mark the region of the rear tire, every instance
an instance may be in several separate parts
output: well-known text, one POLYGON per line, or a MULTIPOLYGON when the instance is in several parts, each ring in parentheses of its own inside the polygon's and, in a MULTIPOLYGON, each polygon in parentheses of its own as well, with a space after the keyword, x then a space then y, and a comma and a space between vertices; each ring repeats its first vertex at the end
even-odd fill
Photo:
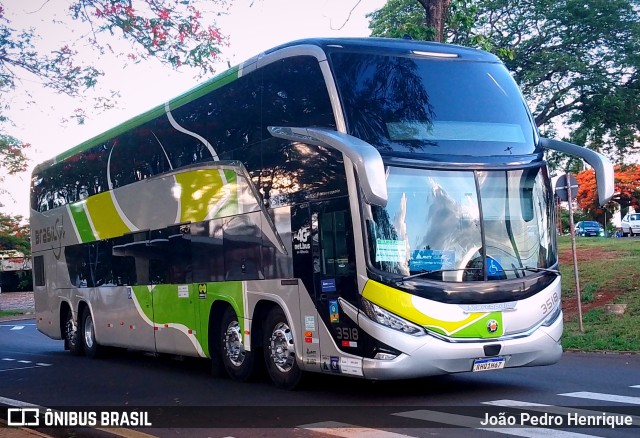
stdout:
POLYGON ((265 362, 268 373, 271 379, 278 388, 290 390, 294 389, 300 384, 303 374, 297 362, 295 347, 292 331, 283 310, 279 307, 275 307, 268 314, 264 326, 263 345, 265 362))
POLYGON ((82 318, 83 323, 82 326, 82 342, 85 355, 90 358, 98 358, 103 352, 103 348, 97 342, 95 338, 95 328, 90 309, 85 307, 82 318))
POLYGON ((65 321, 64 330, 64 345, 65 349, 69 350, 73 355, 79 356, 83 354, 83 350, 80 337, 78 331, 78 327, 77 323, 73 320, 73 311, 69 308, 67 312, 65 321))
POLYGON ((254 369, 254 355, 252 351, 246 351, 244 343, 244 336, 240 328, 237 316, 232 308, 228 307, 224 312, 221 323, 219 337, 220 345, 219 349, 223 366, 230 378, 235 381, 246 381, 253 377, 254 369))

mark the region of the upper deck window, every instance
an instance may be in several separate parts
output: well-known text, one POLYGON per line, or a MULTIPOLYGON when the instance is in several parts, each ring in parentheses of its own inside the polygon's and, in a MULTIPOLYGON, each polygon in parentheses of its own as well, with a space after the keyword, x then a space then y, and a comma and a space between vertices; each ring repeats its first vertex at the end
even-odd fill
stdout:
POLYGON ((412 56, 396 56, 335 50, 329 55, 345 115, 349 133, 370 143, 384 153, 399 153, 482 156, 495 155, 525 155, 539 152, 535 146, 535 126, 518 88, 503 63, 472 61, 456 58, 435 58, 412 56))

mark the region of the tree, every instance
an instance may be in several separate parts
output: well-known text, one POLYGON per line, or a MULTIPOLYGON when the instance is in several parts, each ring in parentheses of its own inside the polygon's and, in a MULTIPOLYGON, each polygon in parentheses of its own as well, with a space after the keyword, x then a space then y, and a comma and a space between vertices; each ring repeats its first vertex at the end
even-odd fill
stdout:
POLYGON ((24 223, 22 216, 13 216, 0 213, 0 250, 15 250, 22 253, 26 256, 30 255, 30 227, 24 223))
POLYGON ((591 169, 580 172, 575 176, 578 183, 578 192, 576 197, 579 206, 592 217, 602 219, 605 213, 610 217, 617 207, 618 203, 622 208, 623 212, 632 206, 636 211, 640 211, 640 165, 636 164, 630 165, 616 165, 614 168, 614 196, 611 201, 602 207, 598 205, 597 188, 594 171, 591 169))
MULTIPOLYGON (((632 152, 639 151, 636 142, 640 126, 640 6, 637 0, 452 0, 449 17, 445 27, 446 41, 489 50, 500 56, 519 84, 534 113, 536 124, 544 131, 551 131, 560 120, 572 129, 574 138, 592 149, 606 152, 620 163, 632 152)), ((371 29, 376 36, 392 35, 378 24, 378 20, 384 17, 402 24, 415 0, 394 0, 401 4, 393 13, 388 2, 388 14, 372 15, 371 29)))
POLYGON ((370 28, 373 36, 403 37, 410 36, 415 39, 436 41, 440 42, 444 41, 444 31, 451 0, 416 0, 395 0, 389 0, 383 8, 369 15, 371 22, 370 28))
POLYGON ((17 139, 11 136, 0 133, 0 193, 7 193, 4 183, 6 176, 16 174, 25 171, 27 167, 27 158, 23 152, 31 145, 22 143, 17 139))
MULTIPOLYGON (((214 5, 221 9, 227 6, 226 0, 211 2, 196 0, 72 0, 68 8, 71 18, 87 24, 89 31, 73 42, 49 52, 40 52, 37 42, 43 38, 35 28, 21 29, 14 28, 6 16, 5 3, 0 0, 0 96, 4 97, 22 87, 23 80, 38 81, 43 87, 78 99, 99 82, 104 73, 93 66, 82 63, 81 50, 94 49, 102 55, 111 54, 122 63, 139 62, 153 58, 174 69, 186 66, 195 69, 200 76, 212 73, 221 47, 225 43, 225 39, 208 15, 204 14, 202 9, 214 5), (114 48, 113 37, 128 42, 128 51, 118 51, 114 48)), ((6 102, 0 111, 0 147, 0 183, 6 174, 16 173, 26 168, 25 150, 29 145, 7 134, 6 102)), ((94 108, 108 109, 113 106, 113 97, 97 96, 94 102, 94 108)), ((86 110, 79 108, 73 116, 79 123, 83 122, 86 110)), ((41 8, 53 8, 60 3, 43 1, 41 8)), ((52 19, 48 31, 65 25, 52 19)), ((20 2, 12 2, 8 7, 17 7, 20 2)))

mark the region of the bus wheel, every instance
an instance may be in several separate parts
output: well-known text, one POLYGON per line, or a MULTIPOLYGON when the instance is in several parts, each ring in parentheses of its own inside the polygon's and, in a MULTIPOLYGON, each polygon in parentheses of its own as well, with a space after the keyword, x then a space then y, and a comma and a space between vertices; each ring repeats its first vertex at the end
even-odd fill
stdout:
POLYGON ((224 368, 232 380, 239 381, 245 381, 252 377, 254 365, 254 356, 252 352, 246 350, 243 341, 244 337, 239 324, 237 316, 232 308, 228 307, 224 312, 221 323, 220 344, 221 357, 224 368))
POLYGON ((101 346, 96 342, 95 335, 95 328, 91 313, 89 308, 85 307, 82 318, 83 323, 82 326, 82 338, 85 356, 92 358, 95 358, 99 356, 102 350, 101 346))
POLYGON ((268 313, 265 323, 263 344, 265 361, 267 370, 270 377, 276 386, 283 389, 294 389, 300 382, 302 375, 302 370, 300 369, 296 360, 295 347, 293 335, 288 322, 286 316, 280 307, 275 307, 268 313))
POLYGON ((72 354, 77 355, 81 355, 83 352, 82 347, 80 343, 80 339, 78 334, 77 325, 73 318, 72 310, 68 309, 65 321, 64 332, 64 339, 65 349, 68 349, 72 354))

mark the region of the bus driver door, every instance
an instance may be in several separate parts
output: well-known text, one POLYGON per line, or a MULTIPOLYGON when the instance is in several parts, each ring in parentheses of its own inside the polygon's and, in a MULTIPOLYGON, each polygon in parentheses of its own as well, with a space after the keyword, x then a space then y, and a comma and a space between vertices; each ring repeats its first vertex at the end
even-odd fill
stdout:
MULTIPOLYGON (((356 275, 355 256, 352 222, 347 197, 318 202, 310 204, 311 216, 312 251, 314 276, 315 302, 320 318, 331 334, 335 344, 340 351, 362 357, 357 323, 347 316, 341 307, 340 300, 344 300, 356 306, 359 298, 356 275)), ((353 364, 344 364, 345 358, 327 355, 322 351, 322 366, 324 371, 345 372, 353 364)))

